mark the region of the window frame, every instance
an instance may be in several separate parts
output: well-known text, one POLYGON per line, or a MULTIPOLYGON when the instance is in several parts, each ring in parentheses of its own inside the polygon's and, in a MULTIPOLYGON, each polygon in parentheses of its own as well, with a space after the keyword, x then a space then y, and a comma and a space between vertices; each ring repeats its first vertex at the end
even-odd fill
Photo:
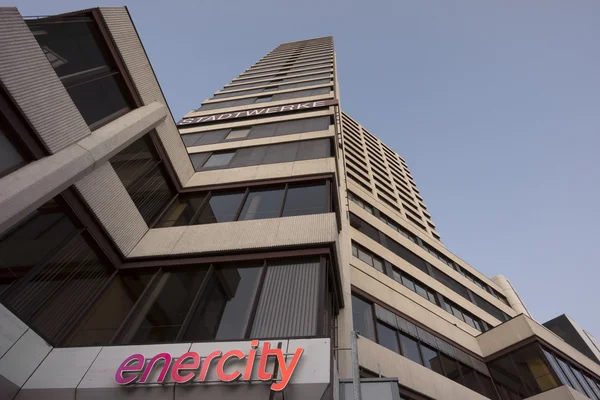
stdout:
MULTIPOLYGON (((282 202, 279 211, 278 216, 269 218, 282 218, 285 207, 288 191, 290 187, 305 186, 315 186, 324 184, 325 190, 326 213, 335 212, 335 206, 333 200, 331 176, 318 179, 303 179, 278 182, 239 186, 235 185, 228 187, 203 190, 197 190, 178 193, 163 209, 157 216, 149 227, 153 229, 169 228, 174 227, 158 227, 156 226, 163 218, 174 202, 181 196, 192 196, 195 194, 203 194, 204 198, 187 224, 178 226, 182 226, 203 225, 197 223, 200 216, 209 203, 214 194, 225 194, 229 192, 241 191, 243 188, 244 194, 241 199, 232 222, 243 221, 239 219, 251 191, 257 191, 283 188, 284 192, 282 198, 282 202)), ((317 215, 315 214, 301 214, 304 215, 317 215)))

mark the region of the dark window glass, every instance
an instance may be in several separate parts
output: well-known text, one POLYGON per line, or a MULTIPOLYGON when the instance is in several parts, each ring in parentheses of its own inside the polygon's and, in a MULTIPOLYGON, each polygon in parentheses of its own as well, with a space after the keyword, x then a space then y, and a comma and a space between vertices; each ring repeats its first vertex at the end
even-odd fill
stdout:
POLYGON ((429 346, 421 345, 421 350, 424 362, 424 366, 438 373, 444 375, 441 367, 441 360, 438 351, 431 348, 429 346))
POLYGON ((472 292, 475 302, 475 304, 496 318, 501 321, 506 321, 509 319, 506 314, 482 298, 478 295, 472 292))
POLYGON ((387 240, 387 248, 414 266, 418 268, 423 272, 428 273, 425 261, 403 246, 393 240, 393 239, 389 238, 387 240))
POLYGON ((330 143, 330 139, 322 139, 318 140, 314 140, 298 142, 300 143, 298 151, 297 160, 306 160, 311 159, 326 158, 331 156, 330 143))
POLYGON ((462 384, 466 387, 478 393, 482 393, 482 389, 480 386, 476 371, 470 367, 458 362, 462 377, 462 384))
POLYGON ((149 135, 145 135, 111 158, 110 162, 146 223, 150 224, 159 212, 163 210, 166 205, 172 198, 174 194, 169 184, 160 159, 149 135))
POLYGON ((251 139, 267 137, 270 137, 274 135, 280 124, 276 123, 270 123, 268 124, 263 124, 257 125, 252 127, 248 138, 251 139))
POLYGON ((115 334, 131 310, 152 277, 152 273, 138 275, 130 274, 122 274, 115 277, 106 291, 89 312, 86 317, 75 330, 71 336, 64 344, 66 346, 83 346, 108 345, 115 334))
POLYGON ((452 314, 459 319, 464 321, 463 315, 461 309, 453 305, 451 305, 452 314))
POLYGON ((204 224, 234 221, 236 217, 242 200, 244 196, 244 192, 234 192, 232 193, 216 194, 211 196, 209 200, 200 213, 197 223, 200 224, 204 224))
POLYGON ((103 119, 122 114, 130 109, 128 104, 122 93, 122 79, 120 75, 110 75, 103 77, 94 79, 85 84, 68 87, 67 91, 88 125, 96 123, 101 123, 103 119))
POLYGON ((223 268, 216 271, 207 286, 207 290, 203 295, 199 305, 193 315, 188 329, 184 336, 184 340, 189 341, 214 340, 231 340, 244 338, 245 333, 250 316, 250 312, 256 295, 260 275, 261 267, 232 268, 223 268))
POLYGON ((289 216, 315 214, 326 213, 330 211, 327 202, 326 183, 313 185, 290 185, 287 192, 282 216, 289 216))
POLYGON ((352 313, 354 330, 358 332, 362 336, 368 339, 375 341, 374 323, 373 316, 373 312, 371 304, 353 295, 352 298, 352 313))
POLYGON ((417 283, 415 283, 415 289, 416 293, 423 297, 423 298, 427 299, 428 297, 426 289, 421 286, 417 283))
POLYGON ((373 267, 379 271, 385 273, 383 264, 380 259, 378 259, 375 255, 373 258, 373 267))
POLYGON ((284 187, 279 189, 269 190, 252 190, 248 195, 240 215, 239 220, 245 220, 271 218, 279 217, 281 209, 284 191, 284 187))
MULTIPOLYGON (((88 299, 94 297, 104 286, 109 280, 112 272, 103 264, 88 243, 84 233, 78 233, 59 244, 26 275, 17 280, 3 292, 0 301, 5 305, 22 320, 42 334, 53 345, 60 344, 76 322, 80 314, 88 304, 88 299)), ((31 247, 25 249, 21 256, 26 259, 28 254, 34 254, 35 250, 31 247)), ((24 272, 21 268, 15 269, 17 273, 24 272)))
POLYGON ((167 272, 162 275, 149 298, 149 303, 133 321, 123 343, 146 343, 175 341, 188 313, 194 299, 206 275, 206 270, 196 268, 192 270, 167 272))
POLYGON ((202 204, 207 195, 203 194, 183 195, 178 196, 163 215, 160 220, 154 227, 167 227, 188 225, 202 204))
POLYGON ((290 162, 296 160, 296 156, 298 152, 298 148, 299 146, 298 142, 292 142, 288 143, 284 143, 268 146, 267 152, 265 157, 263 160, 263 164, 290 162))
POLYGON ((255 103, 269 102, 273 100, 272 97, 273 96, 263 96, 265 97, 260 97, 256 98, 255 103))
POLYGON ((278 126, 275 135, 282 135, 293 134, 303 132, 307 130, 304 129, 305 121, 307 120, 301 119, 298 120, 284 121, 278 124, 278 126))
POLYGON ((461 379, 457 361, 446 356, 440 353, 440 358, 442 362, 442 365, 445 372, 445 376, 450 379, 458 383, 461 383, 461 379))
POLYGON ((481 386, 482 390, 480 393, 485 396, 491 399, 495 400, 499 400, 496 391, 494 390, 494 386, 491 379, 487 376, 484 375, 480 373, 477 373, 477 377, 481 386))
POLYGON ((50 200, 31 214, 22 222, 0 240, 0 262, 2 266, 9 269, 14 277, 22 276, 38 263, 47 257, 76 232, 76 228, 55 200, 50 200))
POLYGON ((401 278, 402 282, 403 285, 408 288, 412 291, 414 292, 415 290, 415 286, 413 281, 407 275, 403 274, 402 274, 401 278))
POLYGON ((28 24, 34 36, 88 125, 104 123, 130 109, 128 97, 123 78, 118 71, 96 24, 91 18, 83 16, 63 17, 51 20, 30 20, 28 24))
POLYGON ((388 327, 378 322, 377 324, 378 343, 383 346, 397 353, 400 353, 398 345, 398 341, 396 335, 396 331, 391 329, 388 327))
POLYGON ((206 132, 200 136, 194 145, 198 146, 218 143, 224 140, 231 131, 231 129, 221 129, 218 130, 206 132))
POLYGON ((266 153, 269 146, 258 146, 252 147, 238 149, 235 157, 231 162, 229 166, 232 168, 249 166, 261 164, 264 158, 266 153))
POLYGON ((4 132, 0 128, 0 177, 1 177, 11 172, 24 165, 25 165, 25 161, 14 145, 11 142, 4 132))
POLYGON ((194 168, 197 172, 201 170, 203 165, 211 154, 212 153, 192 153, 194 154, 190 154, 190 159, 192 163, 194 168))
POLYGON ((419 345, 417 341, 406 335, 399 333, 400 343, 402 351, 402 355, 411 360, 419 364, 423 364, 420 353, 419 349, 419 345))
POLYGON ((432 268, 432 277, 440 282, 446 286, 466 299, 470 301, 470 297, 469 297, 467 289, 456 281, 447 275, 435 268, 432 268))
POLYGON ((204 164, 202 167, 204 168, 221 167, 227 166, 235 154, 235 151, 229 151, 225 152, 213 153, 204 164))
POLYGON ((358 248, 358 258, 364 262, 372 266, 373 266, 371 254, 365 251, 361 248, 358 248))
POLYGON ((194 146, 199 139, 205 134, 203 133, 195 133, 191 134, 187 134, 181 135, 183 141, 185 146, 188 147, 194 146))

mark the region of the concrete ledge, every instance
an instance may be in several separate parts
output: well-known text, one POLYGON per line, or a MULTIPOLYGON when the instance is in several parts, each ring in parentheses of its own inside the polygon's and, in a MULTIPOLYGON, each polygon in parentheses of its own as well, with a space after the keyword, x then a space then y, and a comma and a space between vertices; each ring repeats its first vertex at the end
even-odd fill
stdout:
POLYGON ((256 220, 232 222, 190 226, 152 229, 144 236, 129 254, 129 258, 153 256, 160 256, 208 253, 247 249, 268 249, 296 245, 334 243, 337 237, 337 227, 334 213, 320 214, 256 220))
POLYGON ((588 397, 569 387, 569 386, 564 385, 553 389, 531 397, 529 397, 525 400, 589 400, 588 397))

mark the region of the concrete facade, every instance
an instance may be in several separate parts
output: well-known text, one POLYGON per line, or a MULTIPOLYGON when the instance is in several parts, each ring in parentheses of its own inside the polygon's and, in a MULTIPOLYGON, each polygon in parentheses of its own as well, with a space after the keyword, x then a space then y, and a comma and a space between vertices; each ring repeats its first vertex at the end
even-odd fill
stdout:
MULTIPOLYGON (((373 378, 362 385, 363 399, 436 399, 489 399, 466 378, 448 376, 408 356, 410 340, 442 357, 454 357, 450 362, 488 377, 492 374, 486 364, 525 344, 540 343, 600 382, 600 365, 533 320, 511 283, 501 274, 490 279, 445 248, 404 159, 342 110, 333 38, 327 37, 281 44, 214 94, 250 90, 254 93, 205 99, 201 105, 258 98, 256 103, 190 111, 184 118, 221 114, 322 100, 336 100, 310 109, 290 109, 275 115, 254 115, 239 119, 176 125, 126 8, 108 7, 90 11, 100 22, 134 102, 128 111, 91 130, 26 23, 15 8, 0 8, 0 77, 8 95, 30 126, 45 153, 0 179, 0 241, 12 233, 14 228, 51 199, 62 198, 78 222, 77 226, 115 279, 128 271, 152 271, 154 275, 109 344, 74 347, 55 345, 31 318, 0 304, 0 399, 96 399, 100 398, 191 399, 200 396, 228 399, 349 399, 349 383, 355 367, 373 378), (184 266, 207 266, 207 275, 221 275, 220 263, 262 260, 265 273, 256 285, 255 302, 261 328, 246 329, 244 340, 183 341, 184 324, 175 339, 157 344, 134 344, 115 341, 150 304, 164 277, 184 266), (115 372, 128 354, 141 353, 146 357, 165 351, 177 357, 189 350, 204 354, 250 347, 252 331, 268 331, 268 317, 280 318, 289 337, 265 338, 280 342, 287 361, 298 348, 304 348, 304 355, 283 395, 272 392, 264 382, 226 384, 211 371, 210 385, 175 385, 171 380, 161 385, 121 387, 115 381, 115 372), (196 173, 189 155, 208 153, 210 157, 269 144, 294 144, 317 138, 328 140, 330 153, 307 159, 230 168, 224 163, 196 173), (143 138, 150 138, 156 170, 164 171, 169 197, 152 219, 142 214, 142 203, 154 201, 145 193, 133 195, 132 188, 147 177, 132 174, 134 182, 110 161, 143 138), (244 203, 252 191, 310 187, 317 182, 325 188, 324 211, 283 214, 287 196, 277 203, 278 216, 241 220, 242 205, 258 208, 262 203, 244 203), (201 208, 216 193, 244 192, 233 218, 220 219, 216 203, 211 223, 197 222, 201 208), (267 125, 321 117, 329 120, 329 127, 252 136, 267 125), (158 225, 174 204, 184 208, 189 204, 178 200, 204 196, 186 224, 158 225), (187 147, 181 137, 207 132, 247 130, 243 136, 187 147), (312 264, 291 264, 280 274, 267 273, 267 263, 297 257, 320 257, 312 264), (350 353, 352 332, 371 323, 374 333, 359 332, 357 359, 350 353), (394 352, 377 329, 376 322, 392 331, 398 347, 394 352), (329 93, 293 99, 293 92, 330 87, 329 93), (353 309, 353 297, 369 303, 373 315, 353 309), (316 81, 330 78, 330 83, 287 88, 278 86, 316 81), (310 321, 296 327, 301 316, 310 321)), ((563 383, 530 399, 578 399, 586 397, 563 383)), ((31 265, 14 283, 38 279, 37 272, 60 262, 31 265)), ((197 308, 210 288, 207 277, 191 302, 197 308)), ((82 319, 102 296, 86 290, 90 303, 77 318, 82 319)), ((234 277, 224 291, 236 291, 240 278, 234 277)), ((144 164, 144 156, 135 153, 127 162, 144 164)), ((148 193, 160 185, 150 179, 148 193)), ((187 324, 195 313, 187 310, 187 324)), ((311 203, 315 198, 304 198, 302 203, 311 203)))

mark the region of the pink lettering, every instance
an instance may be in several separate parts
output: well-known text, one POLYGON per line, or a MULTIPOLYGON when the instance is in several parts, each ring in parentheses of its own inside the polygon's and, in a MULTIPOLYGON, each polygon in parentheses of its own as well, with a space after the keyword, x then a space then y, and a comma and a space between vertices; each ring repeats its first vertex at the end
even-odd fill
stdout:
POLYGON ((115 379, 117 383, 121 385, 125 385, 133 382, 139 377, 136 375, 129 375, 128 377, 124 377, 123 374, 125 372, 140 372, 144 368, 145 360, 144 356, 141 354, 134 354, 129 357, 121 364, 116 373, 115 379), (137 361, 137 365, 130 365, 133 361, 137 361))
POLYGON ((187 352, 182 355, 179 359, 177 359, 172 368, 171 375, 174 382, 179 383, 186 383, 190 381, 194 378, 194 373, 190 372, 184 375, 183 376, 179 374, 179 371, 186 370, 195 370, 199 368, 200 364, 200 358, 197 352, 187 352), (184 364, 186 359, 191 359, 194 361, 190 364, 184 364))
POLYGON ((139 382, 141 383, 145 383, 152 370, 154 366, 159 360, 163 360, 164 362, 162 369, 157 380, 158 383, 162 383, 164 380, 172 360, 172 356, 168 353, 159 353, 150 360, 139 382))

